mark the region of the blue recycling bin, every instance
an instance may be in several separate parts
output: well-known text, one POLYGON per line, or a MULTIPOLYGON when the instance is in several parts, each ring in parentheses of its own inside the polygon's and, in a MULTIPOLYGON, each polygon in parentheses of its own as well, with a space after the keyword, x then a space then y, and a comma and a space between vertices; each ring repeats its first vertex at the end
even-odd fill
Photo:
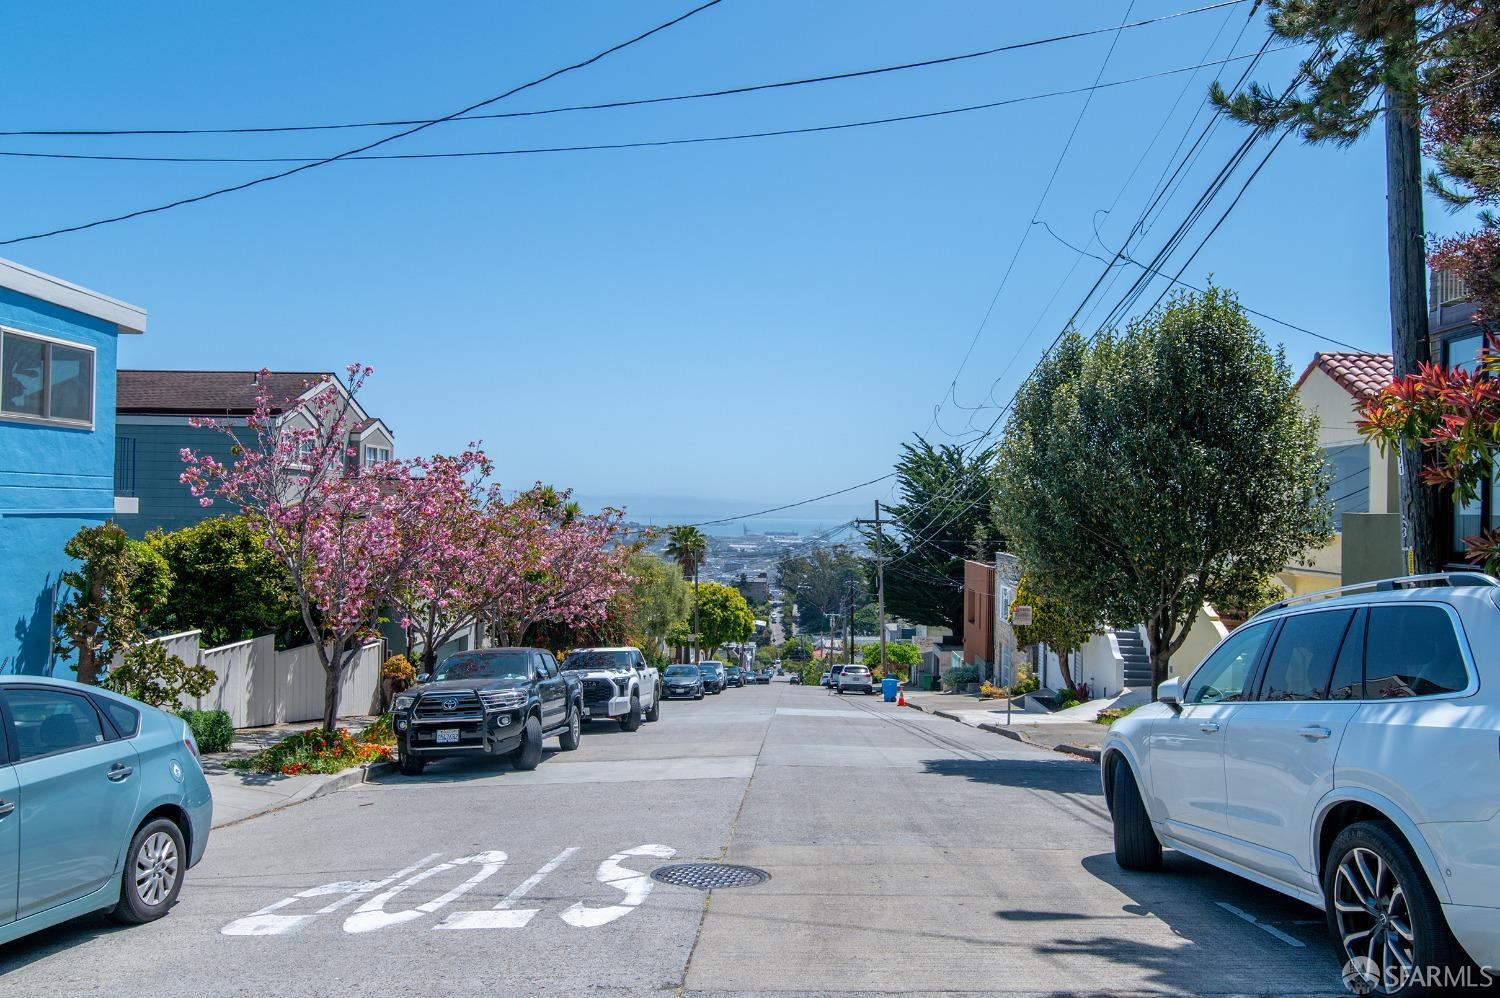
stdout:
POLYGON ((885 702, 895 702, 899 691, 899 680, 894 677, 886 677, 881 681, 883 696, 885 702))

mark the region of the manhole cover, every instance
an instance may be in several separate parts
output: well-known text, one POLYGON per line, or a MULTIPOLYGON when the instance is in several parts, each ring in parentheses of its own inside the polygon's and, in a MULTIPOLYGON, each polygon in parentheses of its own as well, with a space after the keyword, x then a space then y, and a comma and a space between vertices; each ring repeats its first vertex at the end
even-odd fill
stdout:
POLYGON ((753 886, 758 885, 770 879, 770 875, 763 870, 744 866, 700 863, 696 864, 679 864, 659 867, 649 875, 660 882, 689 887, 701 890, 753 886))

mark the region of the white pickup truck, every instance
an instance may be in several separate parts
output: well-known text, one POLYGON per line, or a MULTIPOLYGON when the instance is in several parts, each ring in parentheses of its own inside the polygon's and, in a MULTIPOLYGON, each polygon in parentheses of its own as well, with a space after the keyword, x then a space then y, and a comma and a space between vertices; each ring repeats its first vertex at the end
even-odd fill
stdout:
POLYGON ((561 664, 562 670, 573 672, 581 682, 583 701, 583 720, 616 719, 624 731, 635 731, 643 720, 653 722, 659 720, 661 695, 660 673, 646 661, 641 651, 633 647, 574 648, 561 664))

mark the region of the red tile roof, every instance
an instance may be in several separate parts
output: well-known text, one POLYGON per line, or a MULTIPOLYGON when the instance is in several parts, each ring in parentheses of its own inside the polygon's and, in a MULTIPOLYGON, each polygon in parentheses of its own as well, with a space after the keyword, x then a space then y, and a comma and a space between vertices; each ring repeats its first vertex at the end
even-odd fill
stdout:
POLYGON ((1298 380, 1297 385, 1301 385, 1314 369, 1320 369, 1357 400, 1369 398, 1382 388, 1390 384, 1394 377, 1393 360, 1391 354, 1350 352, 1319 352, 1298 380))
MULTIPOLYGON (((132 370, 122 369, 117 372, 116 412, 134 414, 225 416, 230 415, 247 415, 254 411, 257 396, 256 371, 132 370)), ((329 375, 322 372, 275 372, 270 375, 267 383, 271 396, 278 408, 301 395, 310 387, 329 375)))

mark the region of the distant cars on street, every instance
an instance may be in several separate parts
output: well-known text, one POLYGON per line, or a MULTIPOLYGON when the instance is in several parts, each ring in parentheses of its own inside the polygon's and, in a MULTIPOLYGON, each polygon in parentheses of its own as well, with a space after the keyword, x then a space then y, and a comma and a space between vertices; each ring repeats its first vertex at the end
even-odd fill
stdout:
POLYGON ((824 687, 828 687, 830 682, 830 671, 824 671, 821 676, 820 681, 820 686, 824 687))
POLYGON ((1463 951, 1480 967, 1500 964, 1500 729, 1500 580, 1468 571, 1388 580, 1297 597, 1272 605, 1229 634, 1186 680, 1170 679, 1159 687, 1158 702, 1139 708, 1110 726, 1101 755, 1104 791, 1113 821, 1116 860, 1126 870, 1158 870, 1164 845, 1323 909, 1352 990, 1406 996, 1433 982, 1432 971, 1464 970, 1463 951))
POLYGON ((676 664, 667 667, 664 674, 664 694, 666 698, 690 698, 702 700, 706 694, 702 675, 697 667, 689 664, 676 664))
POLYGON ((747 682, 745 673, 740 666, 734 665, 730 665, 725 669, 726 681, 726 687, 744 687, 747 682))
POLYGON ((88 913, 103 910, 115 921, 134 925, 162 917, 177 902, 186 871, 203 857, 210 833, 213 803, 191 732, 181 718, 92 686, 34 676, 0 677, 0 854, 0 944, 88 913))

